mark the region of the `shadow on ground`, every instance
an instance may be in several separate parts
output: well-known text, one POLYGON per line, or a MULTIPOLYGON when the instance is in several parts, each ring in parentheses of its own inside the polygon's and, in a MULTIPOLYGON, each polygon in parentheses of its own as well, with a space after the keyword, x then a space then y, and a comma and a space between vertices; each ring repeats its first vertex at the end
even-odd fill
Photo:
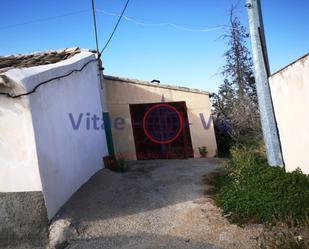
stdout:
POLYGON ((153 234, 145 233, 139 233, 141 234, 129 235, 122 235, 106 237, 97 238, 89 240, 84 240, 72 241, 66 249, 85 249, 89 248, 94 249, 108 249, 112 248, 115 249, 121 248, 132 249, 159 249, 163 248, 174 249, 217 249, 219 248, 204 242, 195 242, 185 238, 153 234))
POLYGON ((183 202, 192 201, 201 197, 204 189, 201 180, 202 175, 216 169, 219 163, 217 159, 189 159, 187 160, 171 160, 139 161, 129 162, 129 171, 125 173, 116 173, 106 169, 101 170, 76 192, 71 199, 67 202, 59 213, 62 216, 69 216, 72 220, 73 224, 78 224, 82 221, 102 220, 125 216, 144 212, 183 202))
POLYGON ((227 219, 223 217, 220 211, 204 193, 210 187, 205 182, 203 175, 215 171, 222 161, 214 159, 190 159, 186 160, 166 160, 129 162, 130 171, 124 174, 112 172, 106 169, 100 171, 71 198, 57 218, 60 222, 69 221, 73 236, 69 237, 66 241, 69 249, 99 248, 118 249, 126 249, 173 248, 177 249, 188 248, 197 249, 201 248, 205 249, 220 248, 229 249, 236 248, 241 249, 256 248, 256 239, 259 229, 245 229, 229 223, 227 219))

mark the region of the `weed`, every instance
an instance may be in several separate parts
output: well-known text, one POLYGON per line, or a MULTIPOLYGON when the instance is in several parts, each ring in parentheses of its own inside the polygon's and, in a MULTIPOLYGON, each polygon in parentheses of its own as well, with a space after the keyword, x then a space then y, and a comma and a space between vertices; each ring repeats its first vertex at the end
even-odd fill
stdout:
POLYGON ((199 149, 200 156, 204 158, 207 157, 208 151, 206 146, 201 147, 197 148, 199 149))
POLYGON ((295 224, 294 220, 291 218, 287 218, 284 222, 278 221, 273 224, 268 224, 262 233, 259 239, 259 244, 261 249, 309 249, 309 219, 307 216, 301 223, 302 225, 295 224))
POLYGON ((297 222, 309 214, 309 176, 305 175, 299 169, 293 172, 287 173, 281 167, 270 167, 262 156, 256 151, 249 149, 235 149, 231 151, 231 158, 226 165, 227 176, 217 176, 215 180, 216 202, 218 206, 222 208, 224 214, 229 214, 229 218, 232 222, 239 223, 244 223, 249 221, 262 222, 270 222, 275 219, 283 220, 288 217, 297 222))

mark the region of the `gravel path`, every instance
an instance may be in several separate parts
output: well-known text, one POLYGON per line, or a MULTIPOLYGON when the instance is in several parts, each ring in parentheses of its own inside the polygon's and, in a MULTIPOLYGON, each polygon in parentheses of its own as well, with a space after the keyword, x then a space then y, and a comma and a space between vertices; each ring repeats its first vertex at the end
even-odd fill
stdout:
POLYGON ((115 173, 105 169, 100 171, 73 196, 58 215, 58 219, 69 219, 78 232, 69 243, 67 249, 80 249, 93 248, 120 249, 173 248, 177 249, 188 248, 196 249, 235 248, 254 248, 256 243, 255 229, 244 229, 228 223, 204 192, 207 187, 202 182, 202 175, 213 171, 218 167, 219 161, 214 159, 192 159, 188 160, 174 160, 142 161, 129 163, 130 170, 126 173, 115 173))

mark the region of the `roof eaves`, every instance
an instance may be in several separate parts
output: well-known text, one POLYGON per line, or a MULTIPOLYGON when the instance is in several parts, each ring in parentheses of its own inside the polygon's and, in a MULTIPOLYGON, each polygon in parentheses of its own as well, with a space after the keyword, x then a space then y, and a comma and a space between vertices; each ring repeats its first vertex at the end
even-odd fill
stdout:
POLYGON ((104 78, 108 80, 120 81, 121 82, 130 83, 139 85, 143 85, 148 86, 162 88, 168 89, 181 91, 188 92, 196 93, 201 94, 207 95, 211 94, 207 91, 197 89, 187 88, 189 87, 176 86, 167 84, 155 83, 133 79, 126 78, 114 76, 106 75, 104 75, 104 78))
POLYGON ((73 56, 84 51, 91 52, 93 51, 89 50, 81 49, 77 47, 72 47, 74 48, 70 48, 55 50, 51 50, 26 54, 20 54, 5 56, 0 56, 0 73, 3 73, 13 68, 22 68, 38 66, 43 65, 52 64, 68 59, 73 56))

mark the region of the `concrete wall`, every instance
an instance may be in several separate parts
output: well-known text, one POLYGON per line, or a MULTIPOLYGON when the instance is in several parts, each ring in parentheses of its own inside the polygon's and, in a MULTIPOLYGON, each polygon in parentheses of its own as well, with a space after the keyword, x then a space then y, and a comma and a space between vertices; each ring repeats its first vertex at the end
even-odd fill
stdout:
POLYGON ((185 89, 181 90, 181 88, 178 90, 166 87, 152 86, 148 84, 137 84, 129 81, 115 80, 110 77, 106 76, 105 80, 107 96, 107 103, 111 118, 112 132, 115 149, 116 154, 125 156, 126 158, 134 160, 136 159, 136 154, 133 133, 130 113, 129 108, 129 104, 148 103, 154 103, 161 102, 163 96, 165 102, 180 101, 185 101, 188 109, 188 117, 191 124, 190 129, 192 144, 194 151, 194 156, 199 157, 198 147, 207 146, 209 152, 208 154, 210 157, 215 155, 217 147, 212 120, 211 120, 209 129, 204 129, 200 116, 201 112, 203 114, 207 126, 207 124, 211 113, 209 95, 203 92, 190 92, 185 89), (124 119, 125 123, 123 124, 119 121, 119 117, 124 119))
POLYGON ((287 171, 292 171, 299 167, 304 173, 309 174, 309 159, 308 155, 309 141, 309 134, 308 130, 309 126, 309 117, 308 113, 309 105, 309 54, 303 58, 297 61, 270 77, 270 84, 274 107, 276 117, 279 131, 285 165, 287 171))

